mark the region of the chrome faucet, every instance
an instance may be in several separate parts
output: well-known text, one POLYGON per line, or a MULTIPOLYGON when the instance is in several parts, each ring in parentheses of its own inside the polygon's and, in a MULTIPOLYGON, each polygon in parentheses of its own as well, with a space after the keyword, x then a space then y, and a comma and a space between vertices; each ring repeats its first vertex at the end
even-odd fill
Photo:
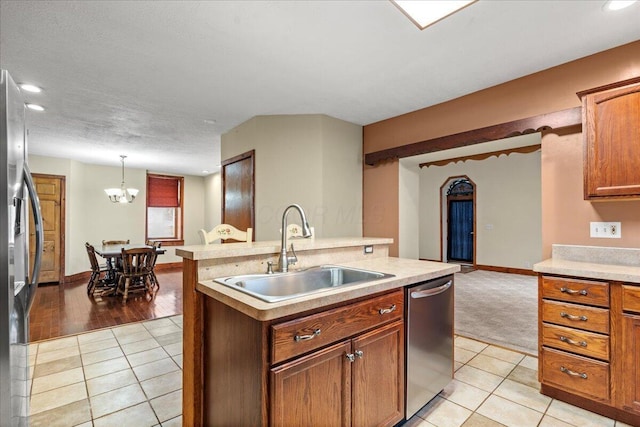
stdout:
POLYGON ((288 265, 297 263, 297 258, 293 248, 293 244, 291 244, 291 251, 294 256, 288 256, 286 247, 287 223, 287 217, 288 213, 292 208, 297 210, 300 215, 302 223, 302 238, 310 238, 312 234, 303 209, 297 204, 292 204, 285 209, 282 216, 281 235, 281 249, 279 259, 279 272, 288 272, 288 265))

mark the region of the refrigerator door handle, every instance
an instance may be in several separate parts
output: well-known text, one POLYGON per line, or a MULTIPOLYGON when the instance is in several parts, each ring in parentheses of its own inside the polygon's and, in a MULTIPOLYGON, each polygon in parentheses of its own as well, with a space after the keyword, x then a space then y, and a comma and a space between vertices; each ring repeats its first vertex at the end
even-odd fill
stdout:
POLYGON ((43 230, 43 220, 41 212, 39 199, 36 190, 30 170, 26 162, 24 163, 24 180, 28 190, 31 207, 34 217, 36 246, 35 251, 35 256, 33 270, 29 284, 29 298, 26 312, 29 312, 34 301, 37 290, 40 272, 44 241, 43 230))

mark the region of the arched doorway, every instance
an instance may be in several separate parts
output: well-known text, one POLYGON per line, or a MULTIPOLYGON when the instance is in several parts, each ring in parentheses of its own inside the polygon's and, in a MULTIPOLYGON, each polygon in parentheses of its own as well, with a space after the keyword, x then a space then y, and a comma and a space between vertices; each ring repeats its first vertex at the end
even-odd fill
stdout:
POLYGON ((462 177, 454 177, 447 179, 449 184, 446 191, 446 216, 446 227, 443 223, 443 231, 446 231, 446 262, 457 262, 467 264, 475 264, 475 185, 467 176, 462 177))

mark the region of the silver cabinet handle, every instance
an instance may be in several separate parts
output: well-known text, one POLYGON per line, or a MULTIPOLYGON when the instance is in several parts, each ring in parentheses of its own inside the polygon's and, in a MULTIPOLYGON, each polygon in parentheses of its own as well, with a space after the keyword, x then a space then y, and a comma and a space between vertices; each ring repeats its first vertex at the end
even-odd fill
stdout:
POLYGON ((566 293, 571 295, 575 295, 578 294, 583 296, 587 296, 588 293, 587 290, 583 290, 585 289, 578 291, 579 290, 574 290, 564 287, 560 288, 560 290, 561 292, 566 293))
POLYGON ((354 352, 356 357, 361 358, 363 357, 363 351, 359 350, 357 350, 354 352))
POLYGON ((576 372, 564 367, 565 366, 561 366, 560 369, 560 371, 569 375, 579 377, 583 379, 587 379, 588 377, 589 376, 585 373, 580 373, 576 372))
POLYGON ((561 312, 560 315, 561 317, 566 318, 570 320, 575 320, 586 321, 588 320, 587 316, 582 315, 580 316, 572 315, 565 312, 561 312))
POLYGON ((575 341, 571 339, 564 336, 560 336, 560 341, 573 345, 578 345, 582 347, 587 347, 587 342, 585 341, 575 341))
POLYGON ((389 307, 390 308, 379 309, 378 311, 380 315, 388 314, 396 310, 397 306, 394 304, 389 307))
POLYGON ((314 338, 319 335, 320 335, 321 331, 320 329, 315 329, 313 333, 312 334, 304 335, 295 335, 294 339, 296 342, 313 339, 314 338))
POLYGON ((353 353, 348 353, 345 355, 348 361, 353 362, 355 361, 355 357, 353 353))

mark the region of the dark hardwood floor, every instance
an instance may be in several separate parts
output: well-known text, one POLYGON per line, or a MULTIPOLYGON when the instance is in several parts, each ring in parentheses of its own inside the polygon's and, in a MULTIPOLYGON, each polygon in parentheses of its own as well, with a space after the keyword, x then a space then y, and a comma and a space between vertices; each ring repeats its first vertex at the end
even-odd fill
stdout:
POLYGON ((160 285, 160 289, 152 300, 147 300, 143 294, 131 294, 126 304, 122 305, 122 298, 118 296, 92 298, 87 296, 86 282, 61 285, 40 285, 30 313, 30 342, 39 341, 134 322, 182 314, 182 268, 173 268, 169 269, 161 269, 156 272, 160 285))

